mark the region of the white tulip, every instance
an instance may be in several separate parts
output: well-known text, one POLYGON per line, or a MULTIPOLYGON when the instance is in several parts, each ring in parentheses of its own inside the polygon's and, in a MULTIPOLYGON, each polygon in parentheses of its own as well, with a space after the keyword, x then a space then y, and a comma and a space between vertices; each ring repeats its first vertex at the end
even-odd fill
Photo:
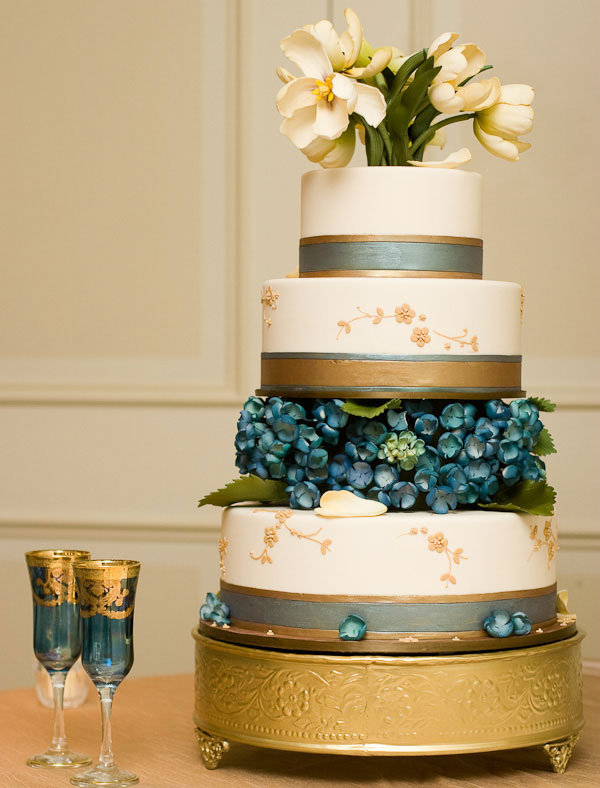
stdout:
POLYGON ((429 97, 432 104, 440 113, 451 114, 460 111, 471 111, 466 106, 470 103, 469 94, 465 95, 464 91, 467 86, 460 87, 462 82, 478 74, 486 62, 486 57, 484 52, 474 44, 469 43, 453 47, 452 45, 458 37, 458 33, 445 33, 435 39, 428 51, 428 57, 433 56, 434 60, 434 66, 441 68, 429 89, 429 97))
POLYGON ((519 160, 519 154, 530 148, 530 144, 520 141, 518 137, 531 131, 533 127, 534 112, 531 104, 534 98, 534 90, 529 85, 503 85, 496 103, 477 112, 474 122, 474 133, 482 145, 491 153, 507 160, 514 161, 519 160))
MULTIPOLYGON (((306 30, 297 30, 281 42, 281 49, 302 71, 305 76, 287 81, 277 95, 277 108, 284 118, 280 130, 313 161, 319 161, 324 166, 333 166, 328 162, 343 160, 354 146, 354 131, 338 144, 327 144, 339 139, 349 127, 349 115, 355 112, 363 116, 367 123, 375 127, 381 123, 386 113, 385 99, 378 89, 358 82, 343 74, 334 72, 331 61, 321 42, 311 33, 306 30)), ((287 80, 287 71, 280 75, 287 80)), ((324 27, 319 33, 325 37, 324 27)))
POLYGON ((301 150, 307 157, 311 161, 320 164, 323 168, 344 167, 349 163, 354 153, 355 148, 356 130, 351 124, 342 135, 335 140, 327 140, 321 137, 317 138, 307 146, 301 150))
POLYGON ((439 168, 454 169, 467 163, 472 159, 471 154, 468 148, 461 148, 461 149, 448 155, 445 159, 437 161, 416 161, 414 160, 408 161, 408 164, 419 167, 432 168, 439 168))

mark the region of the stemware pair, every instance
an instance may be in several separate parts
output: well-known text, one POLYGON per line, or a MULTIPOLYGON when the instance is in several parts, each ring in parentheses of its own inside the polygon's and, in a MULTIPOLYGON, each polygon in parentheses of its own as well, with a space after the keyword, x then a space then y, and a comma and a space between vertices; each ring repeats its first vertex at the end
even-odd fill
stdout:
POLYGON ((124 560, 90 560, 90 553, 82 550, 37 550, 25 554, 32 588, 34 619, 34 649, 36 657, 50 675, 54 699, 54 732, 51 747, 45 752, 28 759, 27 764, 33 767, 78 767, 92 764, 90 757, 70 751, 65 737, 63 706, 64 685, 68 671, 81 654, 83 667, 99 692, 102 714, 102 744, 97 766, 85 772, 73 774, 71 783, 82 788, 97 786, 130 786, 139 781, 136 775, 122 771, 115 765, 112 749, 111 724, 112 700, 117 687, 129 672, 133 663, 133 616, 136 590, 140 567, 139 562, 124 560))

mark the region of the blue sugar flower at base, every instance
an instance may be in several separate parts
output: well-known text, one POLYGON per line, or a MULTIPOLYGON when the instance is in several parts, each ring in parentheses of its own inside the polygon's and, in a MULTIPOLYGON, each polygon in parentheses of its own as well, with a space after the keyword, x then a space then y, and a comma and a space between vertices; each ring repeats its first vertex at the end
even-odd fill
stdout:
POLYGON ((200 607, 200 616, 201 620, 213 622, 219 626, 229 625, 230 621, 229 617, 230 609, 225 603, 221 602, 216 594, 209 592, 206 596, 206 602, 200 607))
POLYGON ((513 623, 513 633, 516 635, 529 635, 532 629, 532 623, 528 616, 523 612, 517 612, 512 615, 511 619, 513 623))
POLYGON ((504 610, 497 610, 487 617, 483 623, 483 627, 490 636, 502 638, 512 635, 522 636, 530 634, 532 627, 531 621, 525 613, 520 611, 511 614, 504 610))
POLYGON ((341 620, 338 629, 340 639, 346 641, 358 641, 364 638, 367 630, 366 622, 359 616, 355 614, 350 614, 341 620))

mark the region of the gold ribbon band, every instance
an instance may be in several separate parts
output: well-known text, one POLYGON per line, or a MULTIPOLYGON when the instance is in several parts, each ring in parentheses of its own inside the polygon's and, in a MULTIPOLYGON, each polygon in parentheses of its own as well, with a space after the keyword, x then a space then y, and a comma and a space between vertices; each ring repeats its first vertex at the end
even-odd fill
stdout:
POLYGON ((261 389, 279 386, 311 387, 372 388, 439 388, 445 391, 456 388, 520 389, 521 362, 434 361, 380 361, 339 359, 263 358, 261 364, 261 389))
POLYGON ((482 275, 475 273, 466 273, 455 271, 400 270, 383 269, 379 270, 373 269, 361 269, 357 270, 347 269, 338 269, 334 270, 330 270, 306 272, 299 272, 299 278, 326 277, 368 277, 391 278, 401 277, 408 278, 433 278, 466 279, 482 279, 482 275))
POLYGON ((465 245, 482 247, 483 243, 482 239, 465 237, 443 236, 411 235, 325 235, 321 236, 311 236, 300 239, 300 246, 306 246, 315 244, 334 243, 358 243, 362 242, 371 243, 375 242, 394 243, 432 243, 465 245))
POLYGON ((361 602, 370 603, 384 602, 412 604, 475 602, 543 596, 556 591, 557 583, 541 588, 482 594, 469 594, 418 596, 411 595, 389 596, 367 596, 332 594, 323 595, 281 591, 242 586, 233 584, 221 579, 221 589, 235 593, 240 593, 253 596, 312 602, 335 602, 352 604, 361 602))

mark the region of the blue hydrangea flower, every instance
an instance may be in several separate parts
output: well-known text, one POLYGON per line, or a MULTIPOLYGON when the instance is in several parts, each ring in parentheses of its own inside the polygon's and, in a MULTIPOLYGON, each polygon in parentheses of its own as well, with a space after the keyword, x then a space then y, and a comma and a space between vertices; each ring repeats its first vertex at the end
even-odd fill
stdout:
POLYGON ((290 496, 290 507, 297 509, 312 509, 316 507, 320 500, 320 492, 317 486, 313 483, 309 481, 304 481, 296 484, 291 491, 290 496))
POLYGON ((486 442, 483 438, 476 434, 469 434, 464 441, 464 448, 467 455, 470 459, 479 459, 483 457, 486 451, 486 442))
POLYGON ((430 491, 436 486, 439 478, 438 473, 432 470, 422 468, 417 470, 414 476, 414 483, 421 491, 430 491))
POLYGON ((397 509, 402 509, 404 510, 412 508, 416 503, 418 496, 418 490, 414 483, 402 481, 394 484, 389 493, 389 498, 392 506, 397 509))
POLYGON ((463 447, 461 436, 452 432, 445 432, 438 438, 437 450, 441 457, 448 459, 450 459, 457 456, 463 447))
POLYGON ((516 635, 529 635, 532 629, 532 623, 528 616, 523 612, 514 612, 511 618, 513 625, 513 633, 516 635))
POLYGON ((334 479, 336 482, 341 483, 345 482, 347 478, 347 473, 351 466, 349 459, 344 454, 337 454, 329 464, 329 471, 330 477, 334 479))
POLYGON ((363 418, 359 418, 352 421, 348 424, 346 431, 346 436, 349 441, 356 444, 360 443, 364 437, 364 429, 369 420, 363 418))
POLYGON ((318 401, 312 410, 312 414, 318 421, 323 423, 334 429, 341 429, 347 425, 350 415, 341 409, 345 401, 339 399, 335 399, 326 402, 318 401))
POLYGON ((288 415, 296 421, 300 421, 306 419, 306 412, 304 407, 300 404, 290 400, 284 402, 281 408, 281 414, 288 415))
POLYGON ((478 484, 485 482, 491 476, 491 469, 489 464, 483 460, 470 460, 468 464, 463 468, 468 481, 478 484))
POLYGON ((230 609, 225 603, 221 602, 216 594, 209 592, 206 596, 206 600, 200 609, 200 618, 205 621, 210 621, 215 623, 219 626, 230 625, 230 609))
POLYGON ((502 638, 510 636, 513 633, 514 625, 510 615, 506 610, 496 610, 484 620, 483 627, 488 634, 493 637, 502 638))
POLYGON ((515 464, 505 466, 502 470, 502 476, 504 483, 508 486, 512 486, 519 482, 521 478, 521 470, 519 466, 515 464))
POLYGON ((279 440, 273 432, 272 430, 267 429, 259 439, 257 446, 261 453, 265 455, 270 454, 274 456, 278 459, 283 459, 286 455, 291 447, 291 443, 284 443, 279 440))
POLYGON ((340 639, 346 641, 358 641, 365 637, 367 626, 363 618, 355 614, 351 614, 341 619, 338 630, 340 639))
POLYGON ((440 418, 440 422, 446 430, 453 430, 464 427, 468 430, 472 429, 475 423, 474 417, 476 413, 476 407, 472 404, 451 403, 443 408, 440 418))
POLYGON ((433 405, 431 401, 427 400, 411 400, 403 401, 403 405, 408 414, 414 419, 416 419, 425 414, 430 413, 433 409, 433 405))
POLYGON ((426 413, 417 418, 414 425, 414 432, 427 443, 432 441, 439 426, 439 420, 434 414, 426 413))
POLYGON ((521 475, 523 479, 534 481, 537 481, 545 478, 545 467, 543 461, 536 456, 528 455, 521 461, 521 475))
POLYGON ((283 442, 290 443, 296 441, 298 437, 299 431, 297 423, 293 417, 282 413, 278 418, 274 420, 272 427, 278 439, 283 442))
POLYGON ((347 479, 348 483, 353 490, 363 490, 369 486, 373 479, 373 471, 370 465, 364 462, 355 462, 347 473, 347 479))
POLYGON ((277 419, 279 419, 283 402, 280 398, 276 397, 268 398, 265 408, 264 418, 268 425, 272 427, 277 419))
POLYGON ((479 485, 479 501, 489 503, 493 497, 499 490, 499 483, 496 476, 491 476, 479 485))
POLYGON ((286 479, 290 485, 294 485, 304 480, 305 476, 304 468, 296 464, 288 466, 286 479))
POLYGON ((464 470, 458 463, 449 463, 441 467, 440 472, 440 476, 443 485, 448 486, 455 492, 458 494, 467 489, 468 483, 464 470))
POLYGON ((446 514, 451 509, 456 509, 457 503, 457 495, 450 487, 444 486, 440 486, 434 488, 427 493, 426 500, 427 505, 437 514, 446 514))
POLYGON ((476 420, 474 434, 481 436, 486 441, 497 438, 500 432, 500 428, 488 418, 483 418, 483 417, 476 420))
POLYGON ((509 408, 512 417, 520 422, 524 426, 528 427, 534 424, 538 421, 539 411, 536 405, 526 399, 516 399, 511 402, 509 408))
POLYGON ((388 431, 385 426, 385 425, 380 422, 371 419, 364 427, 363 432, 364 438, 378 446, 388 437, 388 431))
POLYGON ((296 449, 304 453, 308 453, 311 448, 318 448, 323 443, 323 438, 317 434, 316 430, 311 426, 304 424, 300 424, 298 430, 298 437, 295 446, 296 449))
POLYGON ((377 465, 374 470, 374 481, 375 485, 385 491, 390 490, 393 485, 397 482, 399 477, 398 472, 395 467, 388 464, 383 463, 377 465))
POLYGON ((393 409, 386 411, 386 419, 389 426, 392 430, 401 432, 408 429, 407 415, 405 411, 397 411, 393 409))
POLYGON ((377 486, 373 486, 368 489, 367 496, 368 499, 377 501, 384 504, 386 507, 390 508, 392 505, 391 500, 389 494, 377 486))
POLYGON ((242 412, 245 416, 249 416, 251 420, 256 421, 261 420, 265 412, 265 403, 260 397, 252 396, 244 403, 242 412))
POLYGON ((511 415, 509 406, 500 400, 491 400, 486 403, 485 409, 487 417, 491 420, 493 424, 502 429, 505 428, 511 415))
POLYGON ((518 460, 520 453, 519 447, 517 443, 505 439, 500 441, 498 448, 498 459, 505 464, 510 464, 518 460))
POLYGON ((480 488, 475 484, 471 482, 468 482, 465 487, 461 487, 461 489, 456 491, 457 493, 457 499, 458 503, 471 505, 476 503, 480 498, 480 488))
POLYGON ((439 455, 436 449, 430 446, 426 446, 424 453, 419 456, 417 464, 417 469, 429 470, 437 472, 440 468, 441 462, 439 455))
POLYGON ((250 459, 248 455, 241 452, 237 452, 236 455, 235 463, 241 474, 247 474, 249 471, 249 467, 250 459))
POLYGON ((355 446, 353 454, 358 460, 365 462, 371 462, 378 457, 378 447, 373 442, 364 440, 355 446))

